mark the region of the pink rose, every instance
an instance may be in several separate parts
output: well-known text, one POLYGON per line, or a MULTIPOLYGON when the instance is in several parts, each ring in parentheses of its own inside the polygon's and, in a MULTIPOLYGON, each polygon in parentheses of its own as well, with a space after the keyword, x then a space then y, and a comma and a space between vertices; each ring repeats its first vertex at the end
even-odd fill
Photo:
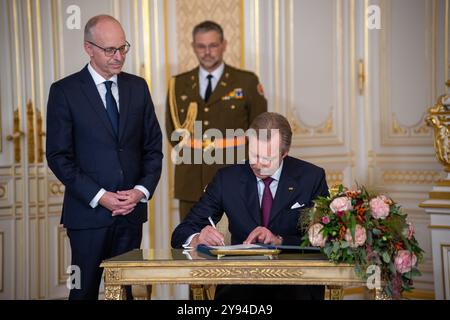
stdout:
POLYGON ((355 248, 364 244, 366 240, 366 229, 362 226, 358 224, 356 224, 355 229, 355 239, 354 243, 353 241, 350 229, 347 229, 345 237, 345 239, 349 244, 350 247, 355 248))
POLYGON ((412 269, 412 267, 416 265, 417 261, 417 258, 415 254, 410 252, 407 250, 399 250, 395 259, 394 264, 397 271, 402 274, 408 272, 412 269))
POLYGON ((404 234, 407 239, 410 240, 413 238, 415 231, 414 226, 411 224, 413 223, 407 222, 408 228, 406 229, 405 230, 404 234))
POLYGON ((321 218, 321 222, 326 225, 327 224, 331 221, 330 220, 329 216, 324 216, 321 218))
POLYGON ((316 223, 309 228, 308 232, 309 240, 312 246, 315 246, 324 247, 326 239, 324 238, 322 233, 323 225, 319 223, 316 223))
POLYGON ((389 214, 389 206, 382 198, 378 197, 377 197, 370 200, 370 205, 372 217, 376 219, 385 219, 389 214))
POLYGON ((337 197, 339 198, 335 198, 330 204, 330 208, 334 214, 335 213, 342 211, 347 211, 352 209, 351 199, 347 197, 337 197))

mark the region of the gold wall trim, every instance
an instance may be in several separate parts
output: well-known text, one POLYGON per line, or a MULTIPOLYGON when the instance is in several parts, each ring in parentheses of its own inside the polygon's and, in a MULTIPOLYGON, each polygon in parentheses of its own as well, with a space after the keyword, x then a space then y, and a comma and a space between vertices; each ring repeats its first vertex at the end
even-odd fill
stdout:
POLYGON ((450 287, 450 260, 447 259, 447 269, 448 273, 447 284, 445 281, 445 271, 444 267, 445 267, 444 253, 446 253, 447 258, 450 251, 450 244, 445 243, 440 245, 441 251, 440 250, 441 258, 441 264, 442 282, 443 286, 442 286, 444 298, 444 300, 446 300, 450 297, 447 297, 446 290, 447 287, 450 287))
MULTIPOLYGON (((243 69, 245 69, 245 22, 244 24, 245 19, 244 16, 245 18, 244 0, 240 0, 240 16, 241 22, 240 27, 241 25, 241 56, 240 67, 243 69)), ((166 1, 164 1, 165 6, 166 5, 166 1)))
MULTIPOLYGON (((12 2, 13 4, 12 9, 13 7, 13 23, 14 45, 15 49, 14 52, 11 52, 12 57, 15 57, 16 77, 16 86, 15 84, 16 92, 16 105, 18 113, 17 116, 19 120, 19 124, 22 117, 22 113, 21 109, 22 103, 22 91, 21 68, 20 57, 19 42, 18 19, 17 6, 17 2, 16 0, 12 2)), ((19 161, 17 161, 17 157, 15 157, 17 163, 20 162, 20 155, 19 157, 19 161)), ((6 2, 9 3, 9 1, 6 2)), ((16 114, 13 115, 16 116, 16 114)))
MULTIPOLYGON (((0 153, 2 153, 3 149, 3 135, 2 118, 2 109, 3 111, 1 100, 0 98, 0 153)), ((0 89, 1 87, 1 78, 0 80, 0 89)))
POLYGON ((428 228, 431 229, 437 229, 450 230, 450 226, 440 225, 429 225, 428 228))
POLYGON ((5 197, 7 194, 7 186, 5 183, 4 185, 0 185, 0 199, 5 198, 5 197))
POLYGON ((64 194, 65 188, 63 184, 58 181, 51 181, 53 182, 49 182, 48 188, 50 196, 63 196, 64 194))
MULTIPOLYGON (((333 63, 332 67, 335 71, 338 84, 335 89, 335 105, 331 107, 325 119, 317 125, 313 126, 306 124, 302 118, 296 115, 296 111, 292 102, 288 102, 286 109, 286 115, 291 125, 293 133, 292 147, 312 147, 340 146, 344 145, 344 141, 343 130, 336 128, 335 115, 344 112, 344 104, 345 76, 343 68, 345 56, 343 44, 343 36, 345 31, 343 23, 344 9, 344 5, 342 1, 335 1, 333 5, 333 16, 336 20, 333 26, 335 30, 333 34, 333 47, 336 51, 337 58, 333 59, 333 63)), ((290 3, 286 20, 290 20, 287 29, 287 35, 286 45, 287 47, 285 60, 287 61, 286 68, 295 63, 295 53, 293 52, 294 36, 296 30, 294 30, 294 18, 293 14, 294 8, 294 0, 288 1, 290 3)), ((286 73, 291 75, 286 78, 287 87, 286 94, 289 98, 288 101, 294 101, 293 93, 295 90, 293 88, 294 77, 291 70, 287 69, 286 73)))
POLYGON ((418 206, 422 208, 428 208, 445 209, 450 209, 450 204, 446 204, 432 203, 420 203, 418 206))
POLYGON ((152 87, 151 74, 151 67, 152 57, 151 52, 152 48, 151 43, 150 17, 150 5, 149 0, 142 0, 142 27, 144 55, 144 73, 143 77, 144 77, 151 91, 152 87))
POLYGON ((60 285, 65 283, 67 279, 67 276, 65 262, 64 260, 65 256, 65 238, 67 237, 65 229, 63 226, 59 225, 58 227, 57 225, 57 248, 58 278, 58 282, 60 285))
POLYGON ((422 171, 418 170, 387 170, 382 172, 381 176, 384 183, 393 184, 407 184, 409 185, 413 184, 430 185, 437 182, 440 179, 441 173, 436 171, 426 170, 422 171))
MULTIPOLYGON (((449 72, 449 20, 449 0, 445 0, 445 7, 444 36, 444 76, 448 76, 449 72)), ((449 89, 448 85, 445 89, 445 92, 448 93, 448 87, 449 89)))
POLYGON ((35 125, 34 127, 35 112, 32 101, 30 100, 27 104, 26 108, 27 120, 27 136, 26 136, 28 147, 28 160, 30 164, 34 164, 36 159, 35 154, 35 144, 36 146, 35 139, 35 125))
POLYGON ((0 232, 0 292, 3 292, 4 290, 4 271, 5 259, 4 240, 4 232, 0 232))
POLYGON ((59 50, 60 46, 58 34, 59 25, 58 22, 58 11, 57 0, 52 0, 51 2, 51 6, 52 34, 53 55, 54 69, 54 80, 58 79, 60 75, 60 67, 59 50))
MULTIPOLYGON (((402 124, 394 110, 390 100, 392 83, 389 73, 391 60, 390 55, 392 54, 391 35, 389 31, 392 27, 391 8, 391 1, 380 0, 384 26, 380 31, 379 61, 380 75, 378 81, 380 89, 380 120, 382 124, 381 131, 381 146, 429 146, 429 139, 432 135, 432 131, 425 123, 426 112, 423 113, 415 124, 409 125, 402 124)), ((424 75, 430 82, 429 94, 427 98, 432 96, 435 89, 431 80, 435 78, 436 71, 433 67, 436 59, 436 53, 433 43, 434 24, 432 7, 434 2, 430 2, 423 14, 425 18, 425 29, 427 36, 425 40, 425 46, 428 48, 426 54, 430 54, 430 61, 426 62, 427 73, 424 75)))
POLYGON ((450 200, 450 192, 441 192, 433 191, 429 193, 430 200, 431 199, 437 199, 450 200))
POLYGON ((329 187, 343 183, 344 174, 342 171, 338 170, 326 170, 326 178, 327 184, 329 187))
POLYGON ((278 113, 280 112, 280 100, 283 93, 280 88, 281 87, 280 82, 280 69, 279 65, 280 57, 280 49, 281 45, 280 40, 280 0, 273 0, 273 24, 274 28, 273 32, 274 62, 275 60, 274 68, 273 73, 274 71, 274 91, 275 95, 274 104, 274 111, 278 113))

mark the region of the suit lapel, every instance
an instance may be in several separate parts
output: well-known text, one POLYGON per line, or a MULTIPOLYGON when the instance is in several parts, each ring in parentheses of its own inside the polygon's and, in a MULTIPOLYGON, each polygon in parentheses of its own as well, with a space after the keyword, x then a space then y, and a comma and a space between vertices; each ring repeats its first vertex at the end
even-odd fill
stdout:
POLYGON ((247 208, 249 214, 256 223, 257 225, 261 225, 261 217, 258 193, 257 187, 257 183, 256 179, 251 170, 248 164, 245 167, 244 172, 241 178, 241 182, 240 193, 247 208))
POLYGON ((119 124, 119 141, 121 141, 122 137, 123 137, 126 126, 126 122, 129 111, 130 95, 131 88, 128 83, 128 82, 124 80, 122 75, 120 73, 118 77, 119 100, 120 117, 119 124))
POLYGON ((81 81, 82 79, 81 88, 82 92, 84 93, 94 110, 100 118, 101 122, 114 139, 116 139, 116 136, 113 130, 104 105, 98 91, 92 78, 86 66, 81 72, 81 81))
POLYGON ((218 82, 216 87, 212 93, 208 101, 208 104, 213 104, 218 101, 222 99, 222 97, 226 95, 230 92, 233 85, 234 81, 232 74, 229 67, 225 65, 224 71, 221 77, 218 82))
POLYGON ((285 206, 290 203, 293 196, 297 191, 298 186, 296 180, 290 175, 291 169, 289 168, 290 164, 289 160, 286 156, 283 163, 283 167, 282 171, 278 185, 275 197, 272 205, 270 217, 270 221, 273 221, 282 211, 285 206))

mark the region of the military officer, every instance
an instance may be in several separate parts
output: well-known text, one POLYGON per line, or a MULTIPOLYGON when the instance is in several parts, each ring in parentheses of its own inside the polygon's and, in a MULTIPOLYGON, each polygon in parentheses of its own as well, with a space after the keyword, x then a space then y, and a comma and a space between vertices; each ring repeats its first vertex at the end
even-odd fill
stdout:
POLYGON ((180 142, 177 138, 171 139, 173 131, 186 131, 191 133, 190 139, 183 142, 184 148, 191 148, 191 161, 186 161, 175 166, 175 174, 174 197, 180 200, 180 217, 182 221, 191 208, 200 198, 204 189, 219 168, 243 160, 236 157, 233 159, 225 158, 225 154, 232 148, 235 155, 240 154, 237 149, 245 147, 245 137, 231 138, 226 136, 226 129, 238 129, 247 130, 254 118, 267 110, 267 101, 264 96, 263 88, 255 74, 251 72, 235 68, 224 63, 223 56, 227 46, 227 42, 224 38, 222 26, 212 21, 205 21, 194 27, 192 47, 200 65, 192 70, 178 75, 172 78, 167 101, 166 122, 166 128, 167 134, 173 147, 180 142), (204 153, 212 148, 215 153, 221 148, 224 156, 222 160, 212 164, 206 164, 204 160, 199 163, 194 163, 195 154, 204 153), (208 135, 208 131, 213 128, 217 129, 223 134, 223 139, 212 140, 208 135), (201 132, 193 133, 194 121, 196 130, 201 126, 201 132))

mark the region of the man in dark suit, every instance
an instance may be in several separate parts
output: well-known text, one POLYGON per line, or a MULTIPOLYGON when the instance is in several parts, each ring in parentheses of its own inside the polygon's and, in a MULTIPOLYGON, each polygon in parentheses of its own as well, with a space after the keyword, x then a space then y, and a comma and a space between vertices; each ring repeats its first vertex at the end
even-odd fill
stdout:
POLYGON ((102 15, 91 18, 86 24, 84 36, 84 48, 90 58, 90 63, 80 71, 54 83, 50 89, 47 111, 47 163, 56 177, 66 186, 61 221, 67 229, 72 253, 72 264, 80 268, 81 286, 71 289, 69 299, 97 299, 102 272, 99 266, 102 260, 140 247, 142 235, 142 225, 147 219, 147 202, 153 195, 161 174, 162 160, 162 136, 148 88, 144 79, 121 71, 130 46, 119 22, 110 16, 102 15))
MULTIPOLYGON (((292 136, 292 132, 288 121, 280 114, 267 112, 260 115, 251 123, 249 134, 249 161, 244 164, 235 165, 219 170, 198 203, 192 208, 187 217, 172 233, 172 247, 177 248, 190 246, 195 248, 198 244, 213 245, 223 245, 224 235, 210 225, 208 216, 216 223, 221 219, 223 212, 227 215, 232 244, 255 243, 300 245, 300 236, 297 226, 302 209, 311 205, 315 197, 328 195, 328 189, 323 169, 307 162, 288 156, 292 136)), ((283 299, 323 299, 324 286, 258 286, 255 291, 255 286, 217 286, 216 299, 237 299, 260 298, 283 299)))

